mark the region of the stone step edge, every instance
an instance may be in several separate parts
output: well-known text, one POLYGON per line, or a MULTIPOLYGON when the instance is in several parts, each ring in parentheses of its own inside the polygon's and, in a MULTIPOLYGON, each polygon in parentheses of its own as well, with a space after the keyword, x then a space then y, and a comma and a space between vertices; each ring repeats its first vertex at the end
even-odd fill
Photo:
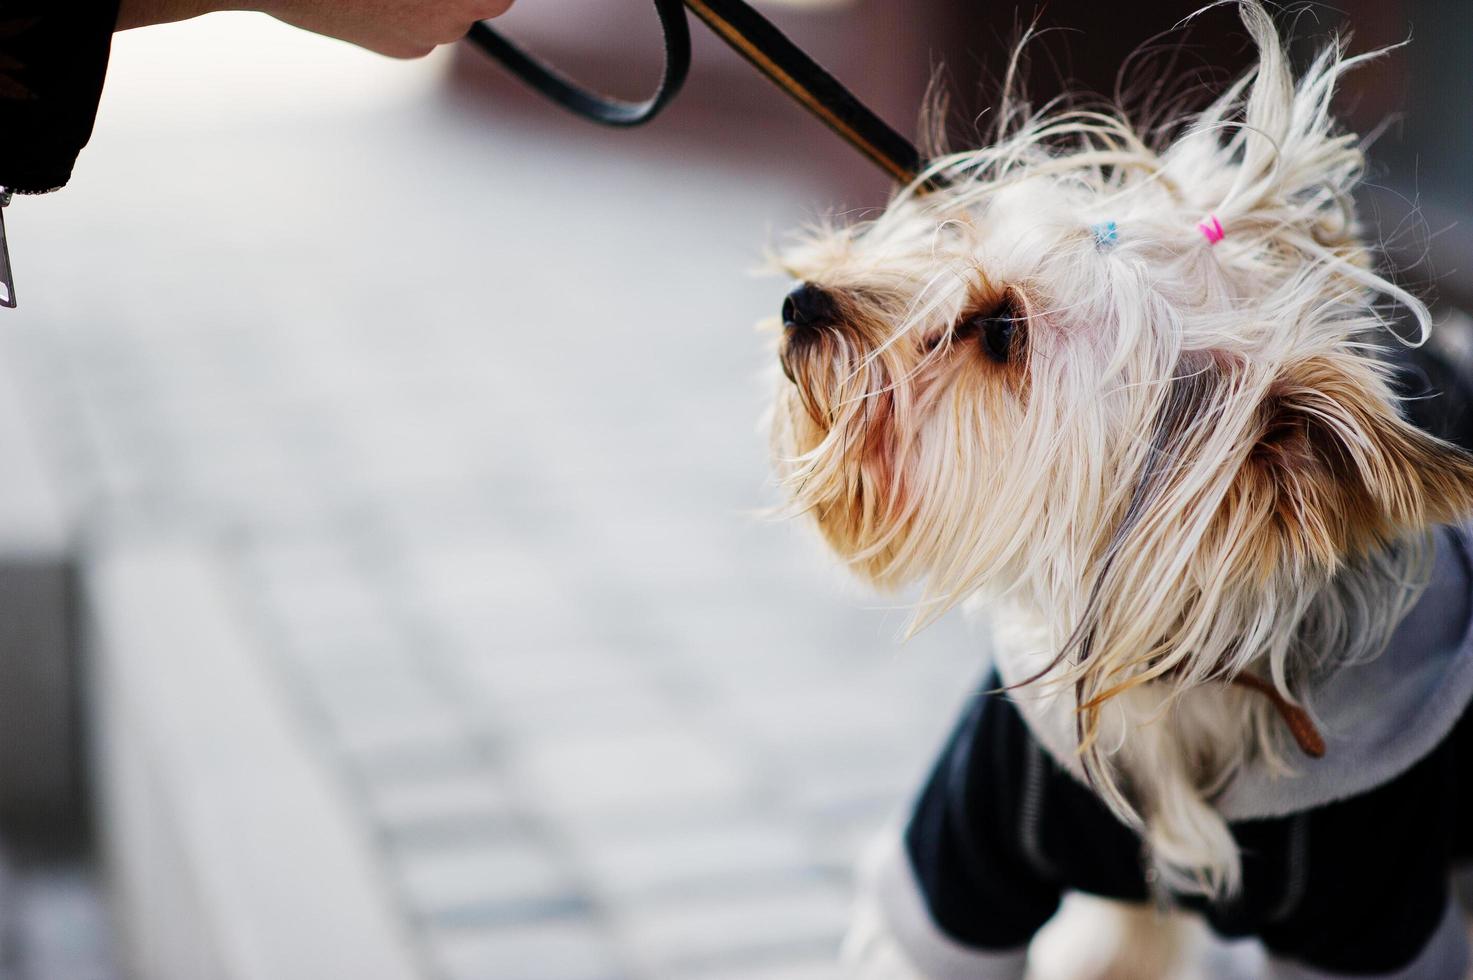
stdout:
POLYGON ((83 572, 89 728, 104 861, 123 959, 130 975, 157 980, 320 980, 339 977, 361 980, 423 980, 406 927, 376 868, 367 832, 311 744, 232 598, 230 580, 220 561, 202 548, 185 544, 128 544, 88 557, 83 572))

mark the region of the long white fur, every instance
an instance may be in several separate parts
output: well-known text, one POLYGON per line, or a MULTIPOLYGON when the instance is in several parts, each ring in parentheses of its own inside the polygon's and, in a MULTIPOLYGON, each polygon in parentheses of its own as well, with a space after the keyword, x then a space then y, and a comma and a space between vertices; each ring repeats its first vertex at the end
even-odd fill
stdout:
MULTIPOLYGON (((1147 138, 1120 111, 1078 110, 1039 115, 1008 103, 992 145, 938 158, 931 169, 951 182, 938 192, 904 188, 874 222, 814 229, 780 257, 790 274, 852 298, 853 322, 804 352, 784 351, 799 384, 780 384, 772 425, 779 470, 797 511, 814 515, 838 552, 880 586, 923 585, 918 627, 965 600, 993 613, 997 660, 1007 682, 1035 681, 1017 693, 1036 735, 1090 779, 1114 811, 1143 832, 1166 884, 1176 891, 1229 894, 1241 883, 1238 852, 1210 797, 1252 758, 1291 768, 1281 721, 1266 700, 1216 682, 1248 668, 1264 672, 1290 698, 1337 665, 1377 655, 1426 577, 1425 531, 1413 521, 1363 553, 1328 552, 1324 526, 1276 544, 1272 568, 1250 577, 1267 515, 1257 504, 1223 512, 1288 369, 1321 358, 1371 402, 1393 404, 1383 371, 1368 353, 1397 307, 1415 324, 1411 343, 1425 338, 1431 320, 1422 302, 1380 274, 1360 237, 1350 195, 1364 164, 1357 140, 1336 130, 1329 107, 1337 78, 1360 61, 1330 44, 1296 80, 1269 15, 1253 0, 1236 4, 1258 51, 1257 67, 1205 110, 1163 137, 1147 138), (970 308, 1011 293, 1029 318, 1026 387, 984 378, 952 331, 970 308), (1214 214, 1228 234, 1212 246, 1196 225, 1214 214), (1102 247, 1091 225, 1114 220, 1119 242, 1102 247)), ((1327 407, 1322 415, 1368 483, 1389 498, 1405 496, 1372 437, 1327 407)), ((1307 509, 1295 518, 1312 526, 1324 516, 1307 509)))

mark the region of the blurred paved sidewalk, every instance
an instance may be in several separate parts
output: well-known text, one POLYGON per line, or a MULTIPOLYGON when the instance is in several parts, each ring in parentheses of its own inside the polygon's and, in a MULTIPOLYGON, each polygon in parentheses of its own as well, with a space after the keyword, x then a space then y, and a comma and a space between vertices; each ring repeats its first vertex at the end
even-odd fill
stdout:
MULTIPOLYGON (((8 212, 23 310, 5 323, 5 343, 89 547, 99 554, 182 539, 226 568, 229 597, 284 688, 305 754, 351 799, 428 978, 530 980, 830 977, 855 848, 912 786, 983 661, 978 644, 953 622, 900 649, 894 639, 905 618, 846 588, 806 536, 755 515, 771 499, 760 417, 769 353, 750 325, 778 307, 782 281, 747 277, 764 245, 833 201, 821 161, 754 149, 702 153, 672 125, 643 139, 589 129, 547 112, 493 111, 445 91, 442 63, 399 65, 276 31, 245 17, 122 38, 101 127, 73 189, 8 212)), ((790 130, 815 143, 829 137, 799 119, 790 130)))

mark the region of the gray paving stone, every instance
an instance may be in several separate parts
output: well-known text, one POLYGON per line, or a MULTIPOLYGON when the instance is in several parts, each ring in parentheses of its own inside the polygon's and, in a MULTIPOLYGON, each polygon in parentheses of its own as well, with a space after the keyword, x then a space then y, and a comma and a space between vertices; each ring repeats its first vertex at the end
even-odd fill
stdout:
POLYGON ((813 864, 813 850, 804 835, 788 821, 747 819, 712 823, 644 833, 634 832, 582 838, 579 858, 595 889, 616 908, 626 902, 662 897, 735 893, 780 885, 801 886, 821 871, 813 864))
POLYGON ((627 975, 619 965, 616 951, 604 933, 587 919, 573 918, 523 925, 513 928, 440 928, 429 931, 427 942, 433 961, 448 980, 620 980, 627 975))
POLYGON ((438 770, 432 766, 427 769, 422 768, 364 778, 362 782, 366 798, 368 819, 379 829, 397 840, 472 837, 506 832, 517 823, 516 807, 510 792, 495 775, 484 766, 460 767, 446 765, 438 770))
POLYGON ((411 677, 414 684, 421 683, 424 666, 422 655, 396 639, 381 633, 360 635, 356 628, 350 628, 342 635, 320 638, 305 644, 300 638, 279 634, 284 650, 283 660, 304 685, 319 693, 341 686, 352 689, 379 682, 374 678, 411 677))
POLYGON ((531 554, 521 549, 478 547, 441 547, 432 549, 416 548, 407 556, 403 572, 411 600, 429 611, 453 615, 461 610, 499 609, 524 609, 552 613, 569 608, 569 598, 554 566, 550 567, 546 556, 531 554))
POLYGON ((918 758, 934 746, 918 746, 916 712, 893 698, 895 668, 857 684, 850 678, 840 678, 820 690, 802 689, 772 692, 761 698, 731 699, 725 703, 723 714, 753 740, 769 750, 803 762, 847 756, 860 759, 918 758))
POLYGON ((333 731, 333 749, 354 771, 379 775, 466 767, 474 764, 478 757, 478 751, 470 739, 463 720, 446 711, 379 717, 365 717, 350 727, 333 731))
POLYGON ((683 971, 666 980, 845 980, 844 974, 837 963, 835 954, 831 952, 825 954, 811 955, 782 956, 738 966, 728 964, 683 971))
POLYGON ((347 637, 380 635, 392 627, 385 615, 381 598, 365 586, 356 575, 326 572, 309 581, 273 571, 262 580, 263 601, 290 641, 306 646, 347 637))
POLYGON ((517 922, 584 911, 586 904, 559 861, 546 846, 526 837, 509 836, 497 839, 462 842, 451 845, 411 844, 394 848, 388 861, 410 907, 418 917, 430 922, 446 924, 505 921, 517 922))
POLYGON ((564 696, 527 697, 499 702, 487 702, 478 730, 491 733, 514 746, 524 741, 539 741, 545 738, 572 738, 596 736, 619 736, 632 730, 679 727, 684 717, 683 708, 669 692, 657 690, 647 684, 629 683, 564 696))
POLYGON ((897 796, 896 786, 905 786, 911 793, 918 789, 926 771, 922 765, 886 765, 884 759, 872 766, 866 766, 846 756, 825 767, 812 766, 790 771, 788 775, 789 798, 796 810, 824 822, 858 819, 878 821, 905 798, 897 796))
POLYGON ((346 743, 373 737, 388 726, 435 726, 453 707, 443 692, 416 671, 405 669, 380 672, 366 671, 335 684, 319 686, 315 692, 317 703, 339 739, 346 743))
POLYGON ((602 651, 552 646, 541 651, 526 647, 462 652, 457 661, 465 681, 464 694, 474 702, 483 721, 482 729, 517 742, 646 731, 678 729, 687 719, 681 693, 670 688, 646 660, 610 650, 602 651))
POLYGON ((648 731, 611 735, 574 735, 549 737, 519 747, 513 761, 538 806, 556 815, 598 820, 600 815, 626 818, 644 813, 717 812, 748 800, 753 790, 752 775, 741 757, 708 738, 678 729, 653 729, 648 731))
POLYGON ((620 937, 649 975, 662 977, 685 970, 753 965, 755 961, 772 962, 781 958, 810 960, 837 950, 847 918, 848 900, 843 890, 820 882, 801 888, 785 888, 771 893, 643 903, 622 909, 617 923, 620 937))

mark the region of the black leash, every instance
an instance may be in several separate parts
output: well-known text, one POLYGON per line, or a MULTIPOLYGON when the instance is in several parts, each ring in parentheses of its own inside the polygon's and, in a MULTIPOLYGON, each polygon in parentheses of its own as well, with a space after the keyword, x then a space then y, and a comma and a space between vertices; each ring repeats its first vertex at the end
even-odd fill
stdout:
POLYGON ((663 33, 665 64, 659 86, 652 97, 642 102, 631 102, 600 95, 583 88, 555 69, 530 55, 484 21, 475 23, 467 37, 489 55, 544 95, 576 114, 605 125, 625 127, 641 125, 655 118, 678 92, 686 79, 691 59, 690 35, 681 0, 653 0, 663 33))
POLYGON ((522 50, 483 21, 475 25, 467 37, 538 91, 578 115, 611 126, 636 126, 655 118, 679 91, 688 73, 691 55, 689 29, 682 9, 683 5, 768 78, 896 180, 907 184, 915 179, 923 165, 916 147, 882 120, 770 22, 741 0, 653 0, 664 35, 665 69, 655 94, 643 102, 629 102, 593 93, 522 50))

